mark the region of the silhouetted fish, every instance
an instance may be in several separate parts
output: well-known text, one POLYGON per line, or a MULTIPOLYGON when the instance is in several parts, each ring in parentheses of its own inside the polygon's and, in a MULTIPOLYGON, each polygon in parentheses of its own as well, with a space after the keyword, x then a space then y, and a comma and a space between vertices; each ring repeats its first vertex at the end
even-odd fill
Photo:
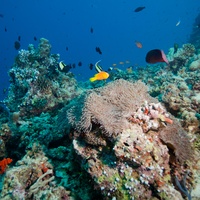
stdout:
POLYGON ((3 18, 5 16, 2 14, 0 14, 0 17, 3 18))
POLYGON ((164 50, 157 49, 153 49, 155 50, 151 50, 147 53, 146 58, 146 62, 152 64, 154 64, 158 62, 164 62, 168 64, 169 64, 169 63, 164 52, 162 51, 164 50))
POLYGON ((18 41, 20 41, 21 40, 21 36, 18 36, 18 41))
POLYGON ((4 31, 5 29, 5 32, 7 32, 7 28, 5 27, 4 31))
POLYGON ((144 9, 146 8, 144 7, 140 6, 142 7, 138 7, 133 11, 135 12, 139 12, 143 10, 144 9))
POLYGON ((82 62, 80 60, 78 63, 79 68, 81 65, 82 67, 82 62))
POLYGON ((68 47, 66 47, 66 51, 68 51, 68 47))
POLYGON ((18 50, 19 50, 21 46, 19 42, 17 41, 15 41, 14 46, 15 49, 18 50))
POLYGON ((95 48, 96 52, 99 52, 97 53, 102 54, 102 52, 100 48, 98 47, 95 48))
POLYGON ((35 40, 33 41, 37 41, 37 37, 35 35, 33 39, 35 40))
POLYGON ((94 65, 91 63, 89 65, 90 70, 92 70, 94 65))
POLYGON ((90 31, 92 34, 93 32, 93 28, 91 26, 90 31))

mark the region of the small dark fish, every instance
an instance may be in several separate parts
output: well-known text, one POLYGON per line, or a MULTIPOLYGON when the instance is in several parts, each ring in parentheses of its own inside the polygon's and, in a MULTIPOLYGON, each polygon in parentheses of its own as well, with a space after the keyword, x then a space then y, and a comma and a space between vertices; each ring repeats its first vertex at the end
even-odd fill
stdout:
POLYGON ((3 18, 4 18, 4 15, 2 14, 0 14, 0 17, 3 18))
POLYGON ((94 65, 91 63, 89 65, 90 70, 92 70, 94 65))
POLYGON ((146 8, 142 6, 141 7, 137 7, 134 11, 135 12, 139 12, 143 10, 144 9, 146 8))
POLYGON ((174 54, 177 52, 179 47, 177 43, 174 43, 174 54))
POLYGON ((154 64, 160 62, 164 62, 168 64, 169 64, 169 63, 164 52, 162 51, 164 50, 156 49, 152 49, 154 50, 150 50, 146 55, 146 62, 152 64, 154 64))
POLYGON ((34 36, 33 40, 34 38, 34 41, 37 41, 37 37, 34 36))
POLYGON ((5 27, 4 31, 5 29, 5 32, 7 32, 7 28, 5 27))
POLYGON ((94 31, 92 27, 90 29, 91 34, 92 32, 93 34, 93 30, 94 31))
POLYGON ((19 50, 21 46, 19 42, 17 41, 15 41, 14 46, 15 49, 18 50, 19 50))
POLYGON ((96 52, 99 52, 97 53, 102 54, 102 52, 100 48, 98 47, 95 48, 96 52))
POLYGON ((66 47, 66 51, 68 51, 68 47, 66 47))
POLYGON ((20 41, 21 40, 21 36, 18 36, 18 41, 20 41))
POLYGON ((76 64, 74 62, 72 65, 72 68, 75 68, 76 66, 76 64))
POLYGON ((82 62, 81 61, 79 62, 78 63, 79 68, 81 65, 82 67, 82 62))

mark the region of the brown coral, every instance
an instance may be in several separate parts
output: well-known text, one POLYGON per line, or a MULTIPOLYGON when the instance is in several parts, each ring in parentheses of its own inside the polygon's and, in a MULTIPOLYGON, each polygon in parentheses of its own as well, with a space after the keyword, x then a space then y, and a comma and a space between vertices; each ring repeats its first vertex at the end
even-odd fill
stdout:
POLYGON ((183 128, 179 125, 177 121, 173 121, 175 122, 173 124, 169 124, 164 128, 160 131, 159 137, 165 142, 168 147, 168 148, 173 150, 175 154, 176 158, 179 162, 183 163, 188 160, 191 160, 192 156, 192 151, 191 144, 187 135, 183 128))
POLYGON ((108 84, 104 87, 94 90, 87 95, 84 100, 84 106, 82 110, 81 119, 77 119, 76 114, 76 106, 69 111, 68 114, 69 122, 74 125, 77 130, 87 132, 91 131, 94 126, 94 124, 98 124, 105 134, 109 137, 120 134, 124 129, 130 128, 130 123, 127 118, 134 112, 146 101, 157 102, 154 98, 150 97, 147 92, 147 87, 141 82, 133 83, 120 79, 108 84))

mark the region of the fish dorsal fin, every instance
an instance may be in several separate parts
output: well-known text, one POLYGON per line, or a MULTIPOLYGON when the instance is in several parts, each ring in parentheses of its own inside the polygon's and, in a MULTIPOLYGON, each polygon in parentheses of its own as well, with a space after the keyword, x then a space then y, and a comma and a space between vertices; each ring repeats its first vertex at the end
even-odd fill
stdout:
POLYGON ((97 61, 95 64, 95 68, 98 73, 104 70, 102 68, 99 64, 100 61, 101 63, 101 60, 97 61))

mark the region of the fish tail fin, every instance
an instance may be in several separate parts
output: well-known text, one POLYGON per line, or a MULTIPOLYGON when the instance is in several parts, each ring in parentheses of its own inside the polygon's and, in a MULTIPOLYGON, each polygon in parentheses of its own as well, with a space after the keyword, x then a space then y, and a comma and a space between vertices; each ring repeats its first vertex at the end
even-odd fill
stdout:
POLYGON ((96 81, 96 77, 93 77, 89 79, 91 82, 92 82, 96 81))

